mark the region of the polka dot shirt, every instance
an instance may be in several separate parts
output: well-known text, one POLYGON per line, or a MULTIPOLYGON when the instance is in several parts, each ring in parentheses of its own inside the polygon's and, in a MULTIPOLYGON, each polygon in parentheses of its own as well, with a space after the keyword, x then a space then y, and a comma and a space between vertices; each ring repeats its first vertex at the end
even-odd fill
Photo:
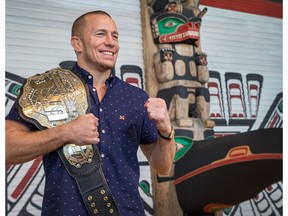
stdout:
MULTIPOLYGON (((90 112, 99 118, 99 125, 100 143, 93 147, 98 147, 102 160, 102 168, 111 192, 120 211, 122 216, 144 216, 144 209, 138 189, 139 177, 139 165, 137 155, 139 144, 150 144, 157 141, 157 130, 154 122, 149 119, 144 104, 148 97, 144 91, 121 80, 117 77, 112 75, 106 80, 107 91, 101 102, 99 101, 96 90, 93 86, 93 77, 90 73, 79 67, 76 62, 72 70, 79 75, 88 85, 91 98, 91 108, 90 112)), ((43 165, 46 177, 42 210, 42 215, 49 216, 53 215, 62 216, 82 216, 89 215, 79 192, 76 182, 66 171, 56 151, 43 156, 43 165)), ((37 130, 35 126, 22 120, 15 105, 5 119, 12 119, 21 122, 26 125, 32 130, 37 130)))

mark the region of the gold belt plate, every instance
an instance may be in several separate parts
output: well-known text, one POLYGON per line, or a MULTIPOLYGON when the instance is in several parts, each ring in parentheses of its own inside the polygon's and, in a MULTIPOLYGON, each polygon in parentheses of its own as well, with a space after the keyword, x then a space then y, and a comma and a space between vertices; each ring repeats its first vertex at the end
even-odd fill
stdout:
MULTIPOLYGON (((21 94, 18 99, 18 103, 20 107, 25 119, 36 124, 40 128, 52 128, 67 123, 81 115, 85 115, 89 108, 88 93, 86 87, 80 78, 75 74, 69 70, 58 68, 56 68, 44 73, 35 75, 27 79, 25 83, 21 94)), ((74 144, 68 144, 62 147, 62 150, 66 158, 70 163, 72 165, 79 168, 86 163, 91 163, 93 159, 93 149, 91 145, 78 146, 74 144)))

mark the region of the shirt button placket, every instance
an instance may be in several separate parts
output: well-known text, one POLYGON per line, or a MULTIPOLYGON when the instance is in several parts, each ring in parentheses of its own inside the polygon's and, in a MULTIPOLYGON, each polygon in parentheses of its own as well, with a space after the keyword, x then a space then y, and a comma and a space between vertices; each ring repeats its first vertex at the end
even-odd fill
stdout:
MULTIPOLYGON (((100 133, 101 133, 101 139, 104 145, 101 145, 101 150, 102 150, 100 155, 102 159, 103 158, 105 157, 105 144, 104 144, 106 139, 105 138, 106 134, 104 133, 106 133, 105 129, 102 128, 106 126, 105 125, 103 121, 101 121, 101 124, 99 126, 101 125, 101 129, 100 127, 98 128, 100 133)), ((104 119, 104 113, 102 108, 100 107, 99 108, 99 117, 100 121, 102 119, 104 119)), ((101 106, 101 104, 99 105, 101 106)))

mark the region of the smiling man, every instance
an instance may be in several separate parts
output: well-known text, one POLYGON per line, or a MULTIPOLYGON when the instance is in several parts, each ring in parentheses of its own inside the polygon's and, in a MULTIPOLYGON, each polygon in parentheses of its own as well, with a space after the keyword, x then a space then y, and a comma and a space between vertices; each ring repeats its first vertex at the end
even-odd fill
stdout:
POLYGON ((144 215, 144 209, 138 189, 139 177, 139 168, 137 153, 139 146, 153 169, 158 173, 164 175, 169 173, 172 165, 175 152, 174 131, 169 118, 165 101, 159 98, 151 98, 141 89, 133 86, 121 80, 111 72, 115 65, 119 50, 118 33, 115 23, 109 14, 103 11, 93 11, 85 14, 76 19, 72 27, 71 45, 76 53, 77 61, 71 71, 58 68, 27 78, 19 97, 6 118, 6 164, 20 164, 43 155, 43 165, 46 178, 42 211, 42 215, 123 215, 127 216, 144 215))

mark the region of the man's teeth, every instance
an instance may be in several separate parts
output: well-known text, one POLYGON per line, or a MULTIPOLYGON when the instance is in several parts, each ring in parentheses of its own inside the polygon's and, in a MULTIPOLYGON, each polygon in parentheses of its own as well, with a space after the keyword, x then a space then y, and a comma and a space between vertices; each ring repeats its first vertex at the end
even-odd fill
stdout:
POLYGON ((112 57, 113 53, 111 52, 103 51, 102 53, 105 55, 111 55, 112 57))

